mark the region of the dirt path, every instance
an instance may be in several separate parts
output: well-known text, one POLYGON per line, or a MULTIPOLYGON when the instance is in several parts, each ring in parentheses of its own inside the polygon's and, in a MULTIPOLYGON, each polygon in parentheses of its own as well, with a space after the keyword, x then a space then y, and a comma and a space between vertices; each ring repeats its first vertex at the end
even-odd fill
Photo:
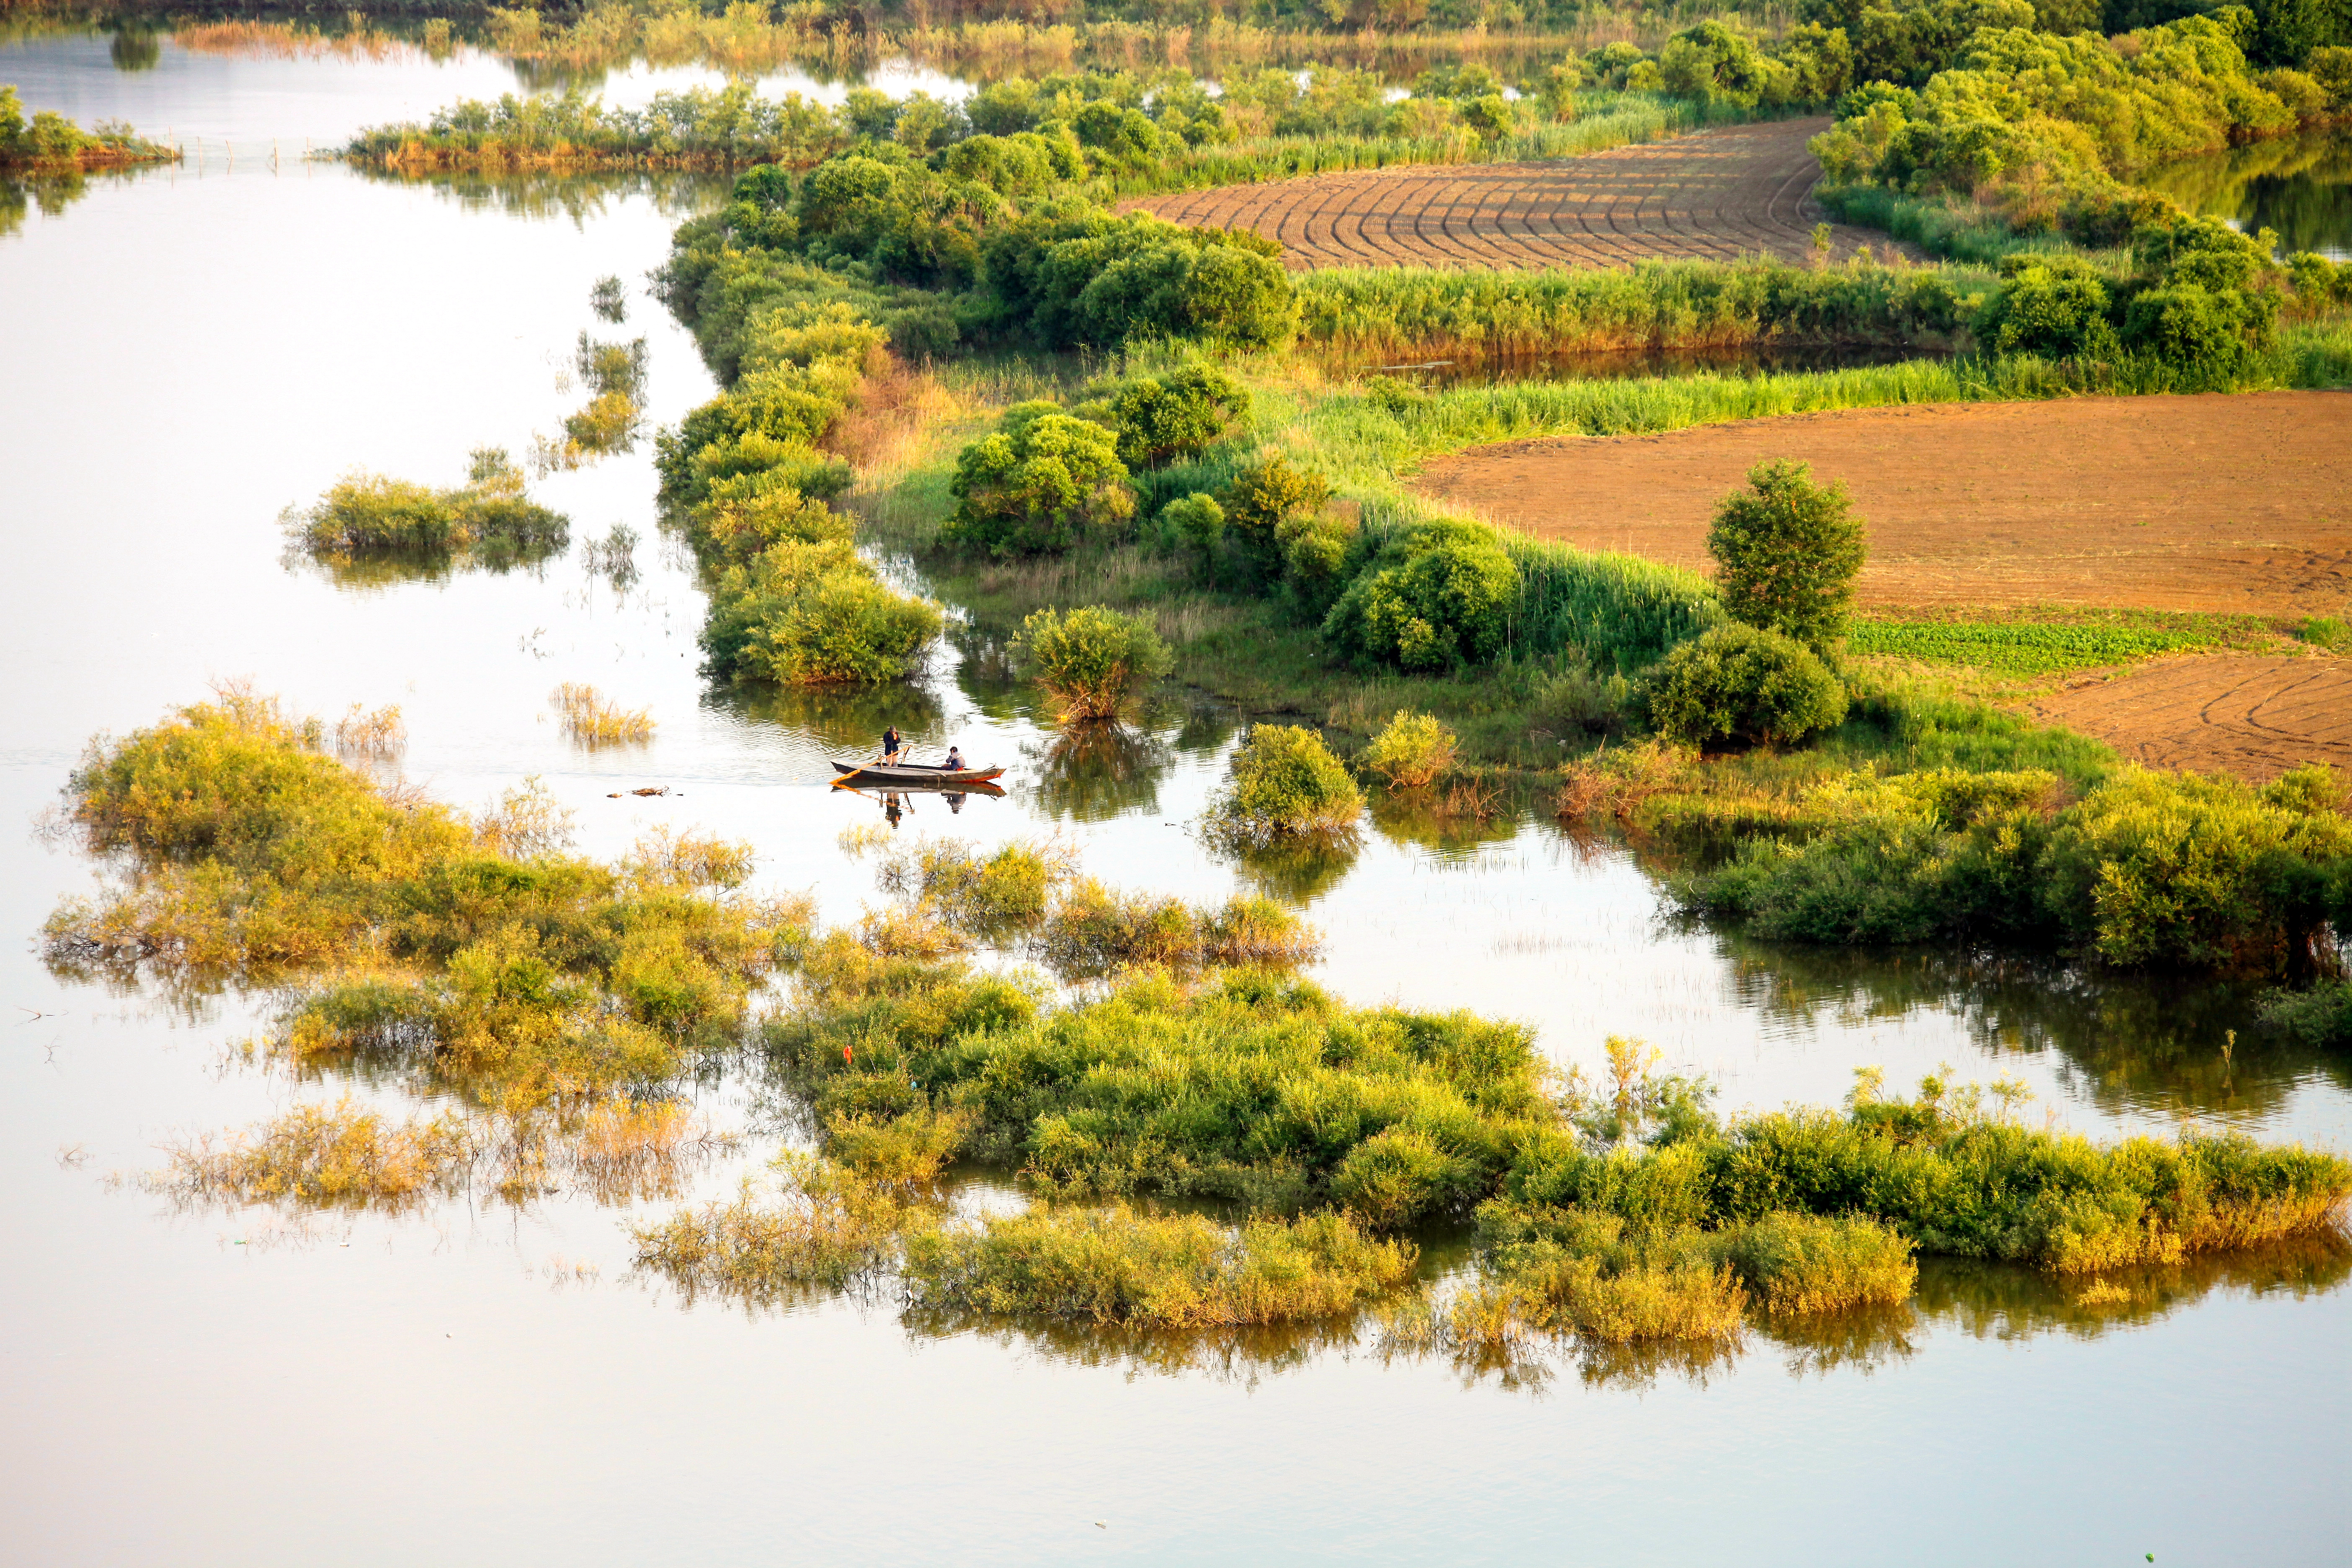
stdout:
POLYGON ((2352 659, 2221 655, 2162 661, 2058 693, 2032 705, 2036 716, 2101 738, 2132 760, 2155 767, 2224 771, 2263 781, 2307 762, 2319 762, 2352 773, 2352 659))
POLYGON ((1818 478, 1844 479, 1870 529, 1871 555, 1859 586, 1867 607, 2072 605, 2337 616, 2352 606, 2352 393, 2286 392, 1860 410, 1702 426, 1651 437, 1544 438, 1482 447, 1432 461, 1412 483, 1425 493, 1543 537, 1707 569, 1704 541, 1713 507, 1759 459, 1810 460, 1818 478))
MULTIPOLYGON (((1832 122, 1822 118, 1727 128, 1561 160, 1480 165, 1428 165, 1339 174, 1156 196, 1122 205, 1190 225, 1247 227, 1283 242, 1289 268, 1412 266, 1506 268, 1624 265, 1650 258, 1730 258, 1764 253, 1795 260, 1810 253, 1811 229, 1824 216, 1808 196, 1821 172, 1804 144, 1832 122)), ((1833 231, 1839 258, 1863 242, 1886 248, 1886 235, 1840 226, 1833 231)))

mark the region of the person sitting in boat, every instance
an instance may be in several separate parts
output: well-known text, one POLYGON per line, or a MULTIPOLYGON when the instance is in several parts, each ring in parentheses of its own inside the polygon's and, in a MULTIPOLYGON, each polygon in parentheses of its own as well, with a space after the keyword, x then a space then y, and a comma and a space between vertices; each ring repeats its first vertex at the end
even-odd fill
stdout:
POLYGON ((947 754, 944 765, 947 770, 951 772, 964 770, 968 765, 963 759, 958 747, 951 745, 947 754))
POLYGON ((886 728, 881 745, 881 761, 887 765, 897 763, 903 746, 903 741, 894 724, 886 728))

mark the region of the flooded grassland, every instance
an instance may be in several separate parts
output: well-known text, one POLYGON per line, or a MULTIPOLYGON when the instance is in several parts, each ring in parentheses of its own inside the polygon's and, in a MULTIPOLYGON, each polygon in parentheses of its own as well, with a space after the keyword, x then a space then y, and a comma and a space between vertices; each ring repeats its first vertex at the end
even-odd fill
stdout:
MULTIPOLYGON (((1641 1037, 1738 1110, 1836 1102, 1867 1065, 1904 1089, 1927 1072, 2030 1089, 2021 1117, 2105 1139, 2189 1127, 2352 1148, 2352 1069, 2256 1032, 2244 994, 1986 955, 1797 953, 1675 922, 1640 859, 1526 810, 1466 832, 1378 801, 1357 851, 1307 877, 1255 875, 1194 831, 1237 736, 1232 715, 1176 695, 1117 743, 1071 745, 997 667, 952 652, 914 689, 831 695, 718 692, 697 671, 703 599, 690 558, 658 525, 649 442, 529 475, 529 498, 568 520, 562 548, 413 571, 341 572, 287 552, 280 512, 313 504, 354 468, 455 492, 478 447, 526 457, 591 401, 580 337, 646 343, 635 399, 646 429, 673 423, 713 391, 692 342, 641 289, 678 221, 715 194, 698 180, 406 184, 239 157, 106 182, 0 242, 0 305, 16 371, 0 388, 14 581, 0 808, 20 825, 7 848, 2 1184, 8 1538, 28 1562, 410 1561, 425 1554, 681 1562, 773 1552, 843 1557, 873 1542, 979 1559, 1423 1556, 1511 1560, 1575 1545, 1607 1559, 2077 1560, 2131 1552, 2321 1562, 2343 1538, 2347 1301, 2340 1248, 2298 1245, 2078 1279, 1927 1259, 1906 1304, 1826 1330, 1759 1329, 1736 1352, 1557 1356, 1540 1372, 1383 1352, 1377 1325, 1144 1333, 903 1311, 890 1292, 744 1308, 632 1268, 630 1229, 716 1197, 809 1133, 761 1070, 725 1057, 681 1080, 692 1137, 644 1181, 562 1167, 517 1184, 490 1158, 399 1207, 235 1202, 150 1175, 198 1137, 344 1099, 398 1121, 470 1113, 465 1087, 331 1062, 297 1073, 263 1049, 278 999, 268 986, 54 972, 35 934, 103 871, 56 822, 59 791, 94 732, 123 736, 236 679, 332 724, 357 705, 359 761, 476 813, 538 777, 593 860, 617 861, 657 828, 751 845, 751 897, 810 900, 828 927, 889 901, 844 830, 887 827, 881 802, 824 786, 886 725, 1008 769, 1002 798, 918 796, 897 835, 1058 841, 1091 876, 1202 905, 1266 889, 1321 931, 1312 980, 1351 1005, 1472 1010, 1528 1024, 1545 1060, 1600 1072, 1606 1036, 1641 1037), (650 737, 582 738, 554 698, 567 685, 654 721, 650 737), (1984 1510, 1924 1529, 1919 1477, 1984 1510), (372 761, 364 720, 399 708, 397 758, 372 761), (605 277, 628 286, 623 322, 591 309, 605 277)), ((331 103, 369 66, 314 61, 297 85, 331 103)), ((401 111, 373 104, 280 133, 331 135, 401 111)), ((998 1175, 957 1185, 962 1212, 1014 1205, 998 1175)), ((175 110, 238 114, 227 78, 175 110)), ((1459 1237, 1419 1236, 1432 1269, 1460 1258, 1459 1237)), ((418 86, 426 107, 476 87, 418 86)))

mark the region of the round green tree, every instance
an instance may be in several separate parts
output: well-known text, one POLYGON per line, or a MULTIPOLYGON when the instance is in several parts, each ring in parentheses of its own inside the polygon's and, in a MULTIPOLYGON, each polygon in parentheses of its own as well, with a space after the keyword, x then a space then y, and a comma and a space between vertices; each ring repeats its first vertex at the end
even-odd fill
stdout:
POLYGON ((1691 743, 1736 740, 1777 744, 1791 743, 1843 721, 1848 704, 1844 688, 1810 647, 1777 633, 1735 624, 1719 626, 1671 652, 1646 679, 1643 693, 1651 722, 1664 737, 1691 743))
POLYGON ((1738 622, 1797 639, 1817 651, 1826 651, 1846 635, 1855 581, 1866 555, 1863 522, 1853 514, 1843 484, 1814 485, 1809 463, 1765 461, 1748 470, 1748 489, 1727 495, 1717 506, 1707 544, 1718 565, 1717 584, 1726 610, 1738 622))
POLYGON ((1027 403, 1008 410, 998 432, 964 448, 950 489, 961 503, 944 531, 946 536, 999 557, 1065 551, 1084 540, 1104 536, 1133 516, 1134 499, 1114 432, 1099 425, 1070 416, 1050 403, 1027 403))
POLYGON ((1173 668, 1173 657, 1148 617, 1125 616, 1100 606, 1084 606, 1063 614, 1048 607, 1026 617, 1013 651, 1066 718, 1087 720, 1114 718, 1138 689, 1173 668))

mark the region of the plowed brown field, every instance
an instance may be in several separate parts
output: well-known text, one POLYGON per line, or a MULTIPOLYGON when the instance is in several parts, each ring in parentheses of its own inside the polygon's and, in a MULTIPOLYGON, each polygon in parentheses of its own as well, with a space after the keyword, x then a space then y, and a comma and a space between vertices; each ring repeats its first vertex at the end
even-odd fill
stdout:
POLYGON ((1651 437, 1539 438, 1477 448, 1429 462, 1415 488, 1539 536, 1706 569, 1705 540, 1713 506, 1761 458, 1810 461, 1818 479, 1844 480, 1870 527, 1870 557, 1859 587, 1866 606, 2020 606, 2056 605, 2259 614, 2341 615, 2352 602, 2352 393, 2282 392, 1918 406, 1841 412, 1698 426, 1651 437))
MULTIPOLYGON (((1861 410, 1702 426, 1650 437, 1543 438, 1477 448, 1428 463, 1415 488, 1537 535, 1706 569, 1705 539, 1713 506, 1758 459, 1809 460, 1819 478, 1844 479, 1870 529, 1870 557, 1859 586, 1866 607, 2027 607, 2055 605, 2284 616, 2341 616, 2352 609, 2352 393, 2286 392, 1861 410)), ((2169 660, 2063 692, 2041 704, 2043 716, 2100 736, 2146 762, 2270 775, 2306 759, 2352 763, 2352 661, 2227 656, 2169 660)))
POLYGON ((2124 755, 2149 766, 2226 771, 2262 781, 2312 761, 2352 772, 2352 659, 2215 655, 2167 660, 2057 693, 2032 705, 2037 716, 2104 739, 2124 755))
MULTIPOLYGON (((1718 129, 1561 160, 1480 165, 1423 165, 1339 174, 1149 197, 1123 205, 1189 225, 1249 228, 1282 242, 1289 268, 1409 266, 1493 268, 1624 265, 1653 258, 1728 258, 1762 253, 1794 259, 1809 254, 1812 226, 1823 217, 1808 195, 1821 174, 1805 142, 1830 126, 1825 118, 1718 129)), ((1884 250, 1891 243, 1884 233, 1834 226, 1838 257, 1866 241, 1884 250)))

